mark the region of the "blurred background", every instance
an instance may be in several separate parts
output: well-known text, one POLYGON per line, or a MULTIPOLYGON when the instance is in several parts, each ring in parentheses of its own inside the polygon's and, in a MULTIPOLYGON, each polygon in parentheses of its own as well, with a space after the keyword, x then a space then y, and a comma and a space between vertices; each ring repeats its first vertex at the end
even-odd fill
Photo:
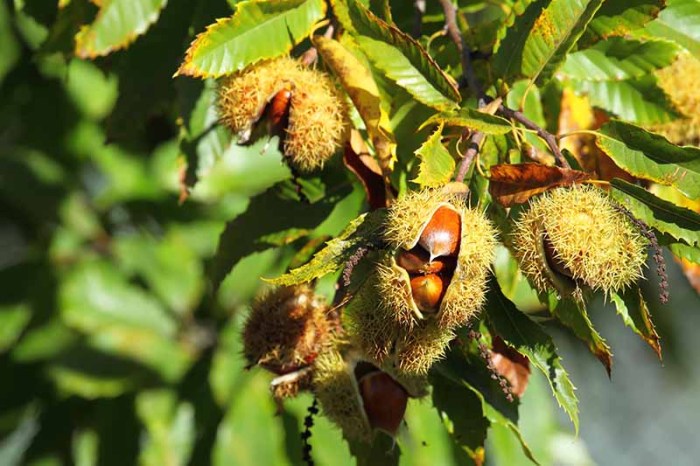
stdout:
MULTIPOLYGON (((193 32, 230 11, 224 2, 201 2, 196 10, 185 0, 173 0, 152 30, 127 50, 96 63, 74 58, 67 52, 82 2, 73 2, 54 23, 38 2, 0 2, 0 465, 294 465, 301 464, 300 430, 311 397, 305 395, 289 403, 278 416, 268 391, 270 376, 258 370, 244 371, 238 332, 249 301, 261 284, 259 278, 277 275, 287 267, 300 243, 260 248, 243 258, 217 289, 210 287, 209 274, 221 274, 213 258, 224 227, 247 208, 251 198, 290 176, 274 149, 261 156, 261 144, 246 148, 230 144, 230 136, 216 126, 213 83, 170 79, 193 32), (182 178, 199 179, 186 201, 180 203, 182 178), (197 171, 185 172, 185 161, 195 158, 197 171), (154 54, 165 43, 179 44, 154 54)), ((652 308, 664 349, 663 364, 637 336, 627 330, 610 303, 598 302, 590 314, 613 348, 615 359, 612 381, 586 348, 567 333, 551 326, 580 399, 581 430, 578 436, 557 406, 540 374, 534 373, 522 402, 520 419, 524 437, 544 465, 692 465, 700 456, 693 420, 700 411, 700 374, 695 355, 700 352, 700 299, 669 256, 671 303, 652 308)), ((449 438, 431 404, 413 401, 399 440, 403 465, 457 465, 449 438)), ((319 241, 337 233, 364 208, 362 190, 349 184, 320 225, 305 233, 319 241)), ((311 442, 318 465, 353 464, 338 431, 317 416, 311 442)), ((489 434, 488 465, 528 464, 511 434, 494 427, 489 434)), ((331 293, 332 279, 320 284, 321 292, 331 293)), ((254 228, 242 227, 241 236, 255 236, 254 228)), ((221 247, 237 248, 236 236, 221 247)))

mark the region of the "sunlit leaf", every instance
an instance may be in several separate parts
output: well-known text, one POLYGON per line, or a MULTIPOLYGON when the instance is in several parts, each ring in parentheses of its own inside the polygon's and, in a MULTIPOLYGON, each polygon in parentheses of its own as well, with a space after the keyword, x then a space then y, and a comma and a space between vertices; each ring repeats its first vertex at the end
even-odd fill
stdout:
POLYGON ((587 44, 612 37, 623 37, 641 28, 650 21, 656 18, 666 5, 666 0, 626 0, 622 1, 606 1, 597 12, 578 43, 587 44))
POLYGON ((601 136, 597 138, 597 144, 619 167, 638 178, 646 179, 673 186, 690 198, 700 198, 700 149, 692 147, 677 147, 661 136, 648 132, 641 128, 621 121, 614 120, 605 124, 600 130, 601 136))
POLYGON ((287 53, 310 33, 316 22, 323 18, 326 8, 323 0, 286 0, 266 1, 252 0, 238 3, 235 14, 229 18, 219 20, 196 38, 188 50, 184 60, 177 72, 178 75, 186 75, 196 77, 217 77, 238 71, 258 61, 287 53))
POLYGON ((666 41, 643 41, 626 39, 615 37, 597 43, 590 48, 569 54, 565 62, 557 74, 568 79, 587 81, 617 81, 642 77, 653 71, 671 65, 679 49, 674 43, 666 41))
POLYGON ((99 448, 99 436, 94 430, 86 429, 75 433, 72 444, 72 452, 75 459, 75 466, 95 466, 98 464, 99 448))
POLYGON ((651 124, 667 122, 677 118, 678 114, 666 95, 658 85, 655 75, 647 75, 642 77, 619 81, 614 80, 608 81, 569 81, 572 87, 579 93, 587 94, 593 106, 602 108, 620 118, 641 124, 651 124))
POLYGON ((326 246, 317 253, 310 262, 298 268, 292 270, 288 273, 277 278, 265 280, 275 285, 291 285, 309 282, 315 279, 336 271, 342 268, 359 248, 375 240, 383 221, 385 211, 378 210, 369 214, 365 214, 351 222, 339 236, 329 241, 326 246))
POLYGON ((461 127, 483 132, 483 133, 497 135, 509 133, 513 128, 509 121, 501 117, 485 113, 468 107, 464 107, 456 111, 445 112, 436 114, 421 124, 421 129, 431 125, 442 124, 449 126, 461 127))
POLYGON ((514 23, 500 43, 495 55, 493 63, 498 74, 510 83, 521 77, 528 78, 539 85, 544 83, 551 77, 583 32, 603 1, 599 0, 539 0, 528 6, 524 14, 516 18, 514 23))
POLYGON ((421 102, 437 109, 453 108, 461 98, 455 82, 441 69, 419 43, 402 31, 378 18, 355 0, 349 0, 348 7, 350 26, 356 33, 355 38, 374 65, 421 102))
POLYGON ((340 81, 353 102, 364 123, 373 146, 381 163, 387 167, 392 167, 396 157, 396 143, 387 113, 382 109, 380 92, 370 70, 343 45, 337 41, 323 37, 314 37, 313 42, 323 59, 331 68, 340 81))
POLYGON ((612 196, 623 206, 632 212, 634 216, 643 221, 648 225, 663 233, 670 234, 673 238, 687 242, 691 246, 700 247, 700 214, 691 210, 661 199, 645 189, 615 178, 611 183, 615 189, 611 190, 612 196))
POLYGON ((420 162, 418 176, 412 181, 422 186, 429 187, 440 187, 450 181, 454 172, 456 164, 454 159, 442 142, 442 127, 439 127, 425 142, 415 153, 420 162))
POLYGON ((158 20, 161 10, 167 5, 167 0, 102 0, 100 4, 100 9, 93 24, 83 27, 76 37, 76 55, 85 58, 94 58, 98 56, 106 55, 116 50, 126 47, 158 20))
POLYGON ((646 31, 656 36, 665 38, 673 41, 690 51, 695 57, 700 58, 700 3, 696 0, 666 0, 667 7, 663 9, 657 18, 646 26, 646 31))

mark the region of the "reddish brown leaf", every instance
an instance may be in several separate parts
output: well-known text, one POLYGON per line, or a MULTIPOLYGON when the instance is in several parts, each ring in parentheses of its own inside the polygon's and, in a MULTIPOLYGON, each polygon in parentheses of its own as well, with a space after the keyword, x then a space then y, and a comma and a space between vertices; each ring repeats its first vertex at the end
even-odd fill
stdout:
POLYGON ((359 134, 354 129, 350 139, 346 144, 343 157, 343 162, 348 169, 355 174, 365 189, 369 205, 371 210, 382 208, 387 206, 387 200, 385 187, 380 167, 375 159, 370 155, 367 147, 359 134))
POLYGON ((491 353, 491 359, 496 371, 508 381, 510 385, 512 393, 520 398, 525 391, 530 377, 530 364, 527 358, 516 350, 506 345, 500 337, 497 336, 493 338, 491 353))
POLYGON ((566 186, 590 178, 586 172, 549 166, 533 163, 525 163, 523 164, 501 164, 492 166, 490 170, 490 180, 489 191, 496 201, 507 207, 525 202, 531 197, 553 187, 566 186))

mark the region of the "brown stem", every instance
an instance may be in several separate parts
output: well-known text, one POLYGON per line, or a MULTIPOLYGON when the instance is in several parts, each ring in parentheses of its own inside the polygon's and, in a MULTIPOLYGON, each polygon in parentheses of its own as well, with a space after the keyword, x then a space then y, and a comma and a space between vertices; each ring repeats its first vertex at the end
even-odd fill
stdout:
POLYGON ((565 157, 563 155, 558 145, 556 137, 526 117, 523 113, 509 108, 501 104, 498 109, 498 112, 507 118, 515 120, 522 124, 527 128, 536 131, 537 135, 545 141, 552 152, 557 162, 561 167, 569 169, 571 168, 565 157))
POLYGON ((468 147, 464 154, 457 174, 455 178, 455 182, 463 182, 468 172, 470 167, 480 148, 480 146, 485 136, 483 132, 478 131, 473 133, 470 138, 468 147))
MULTIPOLYGON (((471 92, 479 99, 479 108, 485 105, 483 90, 475 74, 471 61, 471 57, 469 52, 464 45, 463 37, 457 23, 457 7, 453 4, 451 0, 440 0, 445 16, 445 23, 448 34, 460 53, 462 68, 462 77, 467 83, 471 92)), ((468 147, 463 156, 455 181, 459 182, 463 182, 476 155, 485 136, 481 131, 475 131, 470 138, 468 147)))
POLYGON ((480 101, 483 100, 483 91, 472 66, 470 52, 464 47, 464 43, 462 35, 457 24, 457 7, 453 4, 451 0, 440 0, 445 16, 445 23, 449 37, 455 44, 460 54, 462 67, 462 75, 468 85, 470 90, 480 101))

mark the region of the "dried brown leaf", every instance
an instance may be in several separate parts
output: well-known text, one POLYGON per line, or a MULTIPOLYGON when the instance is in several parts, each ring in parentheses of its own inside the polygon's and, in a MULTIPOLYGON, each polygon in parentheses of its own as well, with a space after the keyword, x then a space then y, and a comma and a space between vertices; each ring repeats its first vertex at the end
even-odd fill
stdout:
POLYGON ((492 343, 491 356, 492 362, 497 372, 509 382, 512 393, 520 398, 523 394, 528 384, 531 371, 529 360, 523 355, 516 350, 506 345, 500 337, 495 336, 492 343))
POLYGON ((348 169, 355 174, 365 189, 369 205, 371 210, 387 207, 387 200, 386 191, 380 167, 376 160, 369 154, 369 150, 358 132, 353 129, 350 139, 345 147, 343 158, 343 162, 348 169))
POLYGON ((565 186, 590 178, 586 172, 549 166, 533 163, 526 163, 522 164, 502 164, 491 166, 489 191, 496 201, 506 207, 526 202, 531 197, 554 187, 565 186))

